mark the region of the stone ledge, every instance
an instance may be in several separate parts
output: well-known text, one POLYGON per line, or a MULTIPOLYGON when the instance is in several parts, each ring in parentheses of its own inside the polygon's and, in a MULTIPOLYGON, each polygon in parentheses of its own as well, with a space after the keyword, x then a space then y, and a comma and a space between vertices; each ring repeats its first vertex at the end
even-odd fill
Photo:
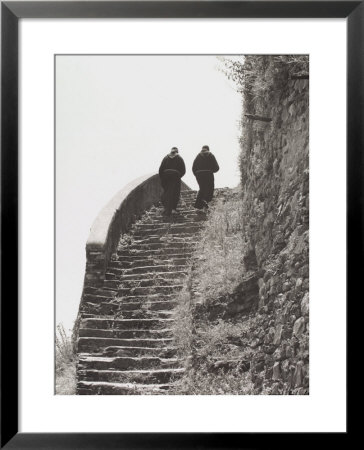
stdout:
MULTIPOLYGON (((105 249, 107 244, 107 240, 109 233, 116 216, 120 210, 125 200, 130 196, 137 195, 136 190, 149 183, 154 184, 155 181, 160 182, 156 179, 159 175, 145 175, 134 180, 128 184, 116 194, 100 212, 94 221, 92 225, 86 245, 86 249, 90 251, 101 251, 105 249)), ((150 199, 152 201, 153 194, 150 199)))
MULTIPOLYGON (((144 211, 160 201, 161 192, 162 192, 158 174, 148 174, 132 181, 119 191, 100 212, 93 223, 90 232, 86 245, 86 262, 85 286, 98 286, 102 282, 107 264, 116 248, 120 237, 123 233, 127 232, 131 225, 144 211)), ((182 182, 182 190, 190 190, 189 186, 182 182)))

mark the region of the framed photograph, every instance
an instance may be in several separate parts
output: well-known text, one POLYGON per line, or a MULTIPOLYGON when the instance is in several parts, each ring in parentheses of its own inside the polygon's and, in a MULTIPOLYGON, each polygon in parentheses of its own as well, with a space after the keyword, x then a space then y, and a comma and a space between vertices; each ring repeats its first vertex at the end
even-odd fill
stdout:
POLYGON ((278 437, 284 443, 292 433, 300 433, 302 441, 334 434, 336 439, 347 439, 347 301, 355 294, 362 267, 363 29, 364 7, 361 1, 205 2, 186 1, 36 2, 1 2, 1 256, 1 445, 5 448, 193 448, 243 448, 266 445, 278 437))

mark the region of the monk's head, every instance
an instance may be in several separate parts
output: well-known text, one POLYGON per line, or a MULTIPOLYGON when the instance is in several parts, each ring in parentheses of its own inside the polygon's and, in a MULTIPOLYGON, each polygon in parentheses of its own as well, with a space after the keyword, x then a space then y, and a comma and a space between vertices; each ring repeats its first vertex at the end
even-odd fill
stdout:
POLYGON ((172 147, 170 152, 170 156, 174 157, 175 156, 178 154, 178 148, 176 147, 172 147))
POLYGON ((208 145, 205 145, 203 146, 201 151, 204 152, 208 152, 210 150, 208 145))

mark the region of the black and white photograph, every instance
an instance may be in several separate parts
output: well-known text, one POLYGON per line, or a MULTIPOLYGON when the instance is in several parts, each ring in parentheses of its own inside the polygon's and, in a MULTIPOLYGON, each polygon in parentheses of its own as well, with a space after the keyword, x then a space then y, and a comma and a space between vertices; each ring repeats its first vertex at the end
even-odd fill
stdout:
POLYGON ((54 59, 55 155, 55 395, 309 395, 309 56, 305 54, 154 54, 55 54, 54 59))

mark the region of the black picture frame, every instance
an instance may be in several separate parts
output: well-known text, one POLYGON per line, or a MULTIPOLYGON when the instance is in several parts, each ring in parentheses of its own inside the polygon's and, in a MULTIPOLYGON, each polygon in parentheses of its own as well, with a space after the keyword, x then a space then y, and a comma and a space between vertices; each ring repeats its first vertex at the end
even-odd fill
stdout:
MULTIPOLYGON (((347 18, 347 249, 347 303, 358 301, 359 284, 363 271, 363 190, 364 68, 364 1, 358 1, 130 1, 26 1, 1 1, 1 248, 1 448, 14 449, 100 449, 177 448, 254 448, 271 445, 278 438, 281 447, 306 445, 311 433, 303 433, 298 442, 291 434, 279 433, 97 433, 18 433, 18 304, 16 300, 18 295, 18 162, 18 23, 20 18, 347 18)), ((315 444, 327 443, 327 436, 323 433, 315 433, 315 444)), ((334 440, 338 443, 349 436, 349 426, 346 433, 337 433, 334 440)))

